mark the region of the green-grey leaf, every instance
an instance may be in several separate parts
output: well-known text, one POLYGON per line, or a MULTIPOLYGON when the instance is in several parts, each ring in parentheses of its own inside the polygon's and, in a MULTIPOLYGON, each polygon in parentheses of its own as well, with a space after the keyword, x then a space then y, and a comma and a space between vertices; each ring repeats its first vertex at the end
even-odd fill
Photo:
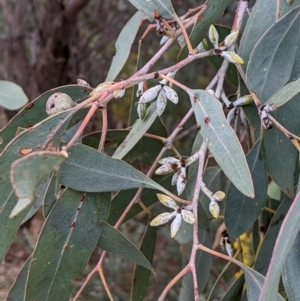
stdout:
POLYGON ((25 301, 40 300, 48 301, 57 300, 69 300, 74 288, 74 279, 80 277, 88 262, 89 258, 95 247, 99 238, 102 228, 98 221, 106 219, 109 211, 110 197, 110 193, 94 194, 88 194, 82 203, 81 198, 81 193, 68 189, 62 196, 53 209, 47 219, 41 233, 36 247, 32 256, 33 259, 31 263, 26 288, 26 296, 25 301))
POLYGON ((253 180, 255 195, 254 199, 245 196, 232 185, 230 187, 228 193, 225 207, 224 220, 229 234, 231 238, 236 238, 249 229, 253 224, 261 212, 266 200, 267 188, 267 178, 265 162, 260 154, 261 141, 260 139, 246 156, 247 161, 253 180))
POLYGON ((110 157, 89 147, 80 144, 72 146, 69 150, 69 157, 61 166, 59 173, 59 182, 64 185, 73 189, 80 191, 94 192, 113 191, 135 188, 149 188, 161 190, 163 188, 158 184, 125 162, 110 157))
POLYGON ((2 139, 2 142, 0 146, 0 151, 2 151, 5 147, 15 136, 17 132, 19 127, 24 128, 29 128, 47 118, 46 107, 46 102, 49 97, 53 94, 59 92, 68 94, 74 102, 80 102, 89 95, 92 90, 92 88, 85 87, 77 85, 70 85, 53 89, 46 92, 41 95, 31 102, 26 106, 0 131, 0 135, 2 139))
POLYGON ((146 115, 144 119, 138 119, 133 125, 131 130, 125 139, 115 152, 113 156, 113 158, 118 159, 122 159, 137 143, 143 136, 154 122, 157 117, 156 101, 148 107, 146 115))
POLYGON ((57 173, 58 172, 56 172, 51 175, 49 184, 46 192, 44 197, 43 208, 43 213, 45 218, 47 217, 54 205, 56 201, 56 196, 58 192, 57 173))
POLYGON ((11 110, 15 110, 19 109, 25 105, 28 101, 28 99, 22 88, 18 85, 12 82, 3 80, 0 80, 0 106, 4 107, 6 109, 11 110))
POLYGON ((266 104, 274 104, 278 107, 283 105, 290 100, 299 93, 300 93, 300 78, 296 79, 298 80, 289 83, 283 87, 270 97, 265 103, 266 104))
POLYGON ((19 200, 12 212, 10 216, 15 216, 26 207, 31 204, 35 196, 35 189, 38 184, 42 183, 45 179, 53 170, 57 170, 62 162, 67 158, 65 154, 46 151, 42 151, 40 152, 36 152, 28 155, 15 161, 12 165, 11 170, 11 183, 15 193, 19 200))
MULTIPOLYGON (((272 129, 264 132, 264 144, 267 167, 268 172, 277 185, 289 196, 293 199, 294 193, 294 173, 297 162, 297 150, 291 142, 277 127, 273 127, 272 129)), ((300 93, 284 105, 280 107, 274 112, 272 114, 279 123, 291 132, 299 136, 300 130, 300 123, 299 119, 300 105, 300 93)))
POLYGON ((289 251, 293 244, 299 230, 300 220, 300 193, 298 193, 295 198, 282 224, 282 226, 278 235, 271 259, 266 278, 262 291, 260 295, 259 301, 268 300, 274 300, 275 294, 277 292, 281 273, 287 256, 289 251))
POLYGON ((298 279, 299 281, 300 273, 300 236, 299 231, 298 233, 295 240, 293 245, 288 254, 283 268, 282 275, 282 279, 288 298, 289 301, 296 301, 300 300, 300 289, 298 279))
MULTIPOLYGON (((266 280, 266 278, 262 275, 256 271, 247 266, 244 265, 242 268, 243 272, 244 272, 245 280, 247 288, 247 293, 248 301, 257 301, 262 291, 262 289, 263 285, 266 280)), ((266 298, 262 300, 265 300, 284 301, 285 299, 281 296, 278 293, 276 288, 273 293, 273 298, 271 299, 266 298)))
POLYGON ((266 275, 267 271, 272 255, 275 243, 283 221, 285 216, 289 209, 292 202, 289 198, 285 197, 282 201, 280 205, 272 219, 265 235, 254 265, 254 269, 263 275, 266 275))
POLYGON ((102 249, 106 251, 116 255, 127 260, 135 263, 155 273, 153 268, 142 252, 135 246, 119 231, 107 223, 101 220, 100 224, 103 228, 102 229, 101 235, 98 241, 97 246, 102 249))
POLYGON ((105 81, 113 81, 118 75, 122 69, 128 58, 130 53, 131 47, 138 31, 141 19, 144 17, 144 13, 137 11, 131 18, 123 28, 120 33, 115 45, 116 49, 116 53, 114 57, 105 81))
POLYGON ((237 137, 225 118, 224 113, 218 100, 208 93, 202 90, 190 90, 193 96, 191 96, 191 103, 194 109, 197 124, 201 126, 200 132, 204 140, 208 142, 208 147, 213 156, 226 175, 235 186, 239 190, 245 195, 254 198, 254 188, 250 172, 241 146, 237 137), (194 100, 194 95, 198 99, 194 100))
POLYGON ((25 216, 30 208, 29 207, 22 211, 18 216, 13 219, 9 218, 10 213, 17 203, 17 199, 13 192, 10 182, 10 168, 12 163, 16 160, 22 157, 22 153, 39 151, 43 148, 55 148, 59 146, 61 136, 67 127, 72 116, 69 111, 66 111, 50 117, 32 128, 21 133, 10 142, 0 156, 0 174, 1 172, 0 187, 1 198, 0 201, 0 228, 2 229, 0 232, 0 258, 3 257, 9 245, 11 240, 25 216))
POLYGON ((25 262, 19 273, 17 278, 14 283, 9 292, 6 300, 9 301, 11 300, 16 301, 23 301, 25 296, 25 290, 27 278, 28 276, 29 268, 31 261, 31 257, 29 257, 25 262))
MULTIPOLYGON (((208 32, 210 25, 216 23, 227 7, 234 0, 221 0, 223 1, 215 0, 208 0, 206 4, 207 6, 200 19, 195 25, 190 36, 191 43, 194 48, 205 38, 208 32)), ((181 51, 178 56, 178 60, 182 60, 188 53, 187 46, 185 46, 181 51)))
MULTIPOLYGON (((150 276, 150 271, 147 269, 137 264, 135 267, 132 284, 131 300, 138 301, 143 301, 146 291, 148 285, 148 281, 150 276)), ((143 237, 141 246, 140 250, 144 255, 147 260, 152 263, 153 258, 155 250, 156 242, 156 237, 157 227, 153 227, 148 224, 145 233, 143 237)))
POLYGON ((135 0, 129 0, 129 2, 133 5, 140 11, 144 13, 150 20, 153 20, 153 15, 154 9, 158 10, 162 18, 167 19, 173 19, 174 14, 174 10, 172 4, 170 0, 149 0, 145 1, 135 0))
POLYGON ((249 88, 256 94, 262 103, 264 103, 276 92, 287 83, 290 78, 295 58, 296 51, 299 43, 300 29, 300 6, 298 6, 283 17, 272 26, 270 28, 262 37, 256 45, 251 54, 248 65, 247 72, 247 79, 249 88))

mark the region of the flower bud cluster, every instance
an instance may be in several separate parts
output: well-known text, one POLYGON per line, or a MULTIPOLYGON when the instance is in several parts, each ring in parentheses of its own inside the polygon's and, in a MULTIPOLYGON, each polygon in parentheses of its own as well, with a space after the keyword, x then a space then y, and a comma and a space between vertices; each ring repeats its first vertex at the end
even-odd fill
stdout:
POLYGON ((244 64, 244 63, 243 59, 234 52, 228 51, 223 51, 226 49, 230 48, 236 41, 238 37, 240 31, 236 31, 229 34, 219 46, 219 36, 217 31, 214 25, 210 25, 208 36, 210 40, 214 47, 214 54, 218 56, 222 56, 230 62, 236 64, 244 64))

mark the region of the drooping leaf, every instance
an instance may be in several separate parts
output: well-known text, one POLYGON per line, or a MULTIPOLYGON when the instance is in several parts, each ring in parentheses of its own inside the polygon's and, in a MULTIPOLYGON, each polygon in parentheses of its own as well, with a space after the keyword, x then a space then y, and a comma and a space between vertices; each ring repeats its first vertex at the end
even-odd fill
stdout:
POLYGON ((28 99, 22 88, 18 85, 12 82, 3 80, 0 80, 0 106, 4 107, 5 109, 12 110, 16 110, 22 108, 28 101, 28 99))
MULTIPOLYGON (((298 152, 294 145, 291 142, 275 125, 272 129, 264 132, 264 139, 265 157, 268 172, 276 184, 289 196, 293 199, 294 193, 294 173, 296 166, 298 152)), ((294 134, 299 135, 300 133, 300 122, 298 117, 300 110, 300 96, 299 94, 272 113, 275 119, 284 127, 294 134)))
POLYGON ((29 128, 47 118, 46 107, 46 102, 49 97, 53 94, 59 92, 68 94, 73 100, 73 101, 78 103, 88 96, 92 89, 90 88, 77 85, 70 85, 53 89, 46 92, 31 102, 27 105, 0 131, 0 135, 3 141, 0 145, 0 151, 2 151, 6 146, 15 136, 17 132, 19 127, 25 128, 29 128))
POLYGON ((282 273, 282 279, 288 298, 289 301, 295 301, 300 300, 300 289, 298 280, 300 275, 300 236, 299 231, 298 233, 295 240, 293 245, 290 250, 286 258, 282 273))
MULTIPOLYGON (((233 0, 225 0, 221 1, 217 0, 208 0, 206 4, 207 6, 200 19, 195 25, 191 33, 190 38, 191 43, 194 48, 205 38, 208 32, 210 25, 216 23, 225 10, 232 1, 233 0)), ((178 60, 182 60, 188 54, 187 45, 181 51, 178 56, 178 60)))
POLYGON ((133 43, 139 28, 140 23, 145 14, 138 10, 131 18, 123 28, 119 35, 115 45, 116 49, 116 53, 114 57, 106 78, 105 82, 108 81, 112 81, 116 78, 128 59, 131 49, 133 43))
MULTIPOLYGON (((138 301, 143 301, 146 291, 148 285, 148 281, 150 276, 150 271, 147 269, 137 264, 135 267, 132 284, 131 296, 131 300, 138 301)), ((157 227, 152 227, 148 224, 144 235, 142 241, 141 245, 140 250, 144 255, 147 260, 151 263, 153 259, 156 243, 156 235, 157 227)))
MULTIPOLYGON (((212 255, 203 251, 198 251, 196 257, 196 261, 195 263, 197 276, 198 288, 201 293, 205 286, 209 276, 212 262, 212 255)), ((192 274, 189 272, 182 277, 181 285, 179 297, 178 301, 191 301, 195 300, 194 291, 194 287, 193 283, 192 274)), ((211 242, 208 230, 199 229, 199 239, 200 243, 210 248, 211 246, 211 242)))
POLYGON ((18 159, 12 164, 11 169, 11 183, 15 193, 19 200, 12 212, 10 216, 15 216, 26 207, 31 204, 35 197, 35 190, 38 184, 43 183, 48 175, 49 176, 52 171, 58 169, 60 164, 67 158, 66 154, 46 151, 42 151, 29 154, 23 158, 18 159))
POLYGON ((200 132, 203 139, 208 142, 208 147, 214 158, 222 169, 225 174, 236 187, 240 191, 247 196, 254 197, 254 189, 252 180, 242 148, 233 130, 228 123, 218 100, 210 94, 202 90, 190 90, 193 96, 191 99, 191 103, 193 107, 197 123, 201 127, 200 132))
POLYGON ((283 87, 270 97, 265 103, 266 104, 274 104, 278 107, 283 105, 294 97, 298 94, 300 93, 300 78, 295 81, 289 83, 283 87))
POLYGON ((116 255, 127 260, 135 263, 153 272, 154 274, 154 270, 149 262, 141 251, 135 246, 120 232, 107 223, 101 220, 100 225, 103 227, 101 233, 100 237, 97 244, 98 247, 106 251, 116 255))
POLYGON ((25 262, 19 273, 17 278, 11 288, 9 292, 6 300, 21 301, 23 301, 25 296, 25 291, 27 276, 28 278, 29 267, 31 263, 31 257, 29 257, 25 262))
MULTIPOLYGON (((262 291, 263 284, 266 279, 265 277, 256 271, 245 265, 243 265, 242 269, 244 273, 245 280, 247 288, 247 295, 248 301, 257 301, 262 291)), ((273 299, 263 299, 265 300, 284 301, 285 299, 281 296, 278 294, 277 289, 273 292, 273 299)))
POLYGON ((159 12, 161 17, 165 19, 173 19, 174 11, 172 4, 170 0, 153 0, 145 1, 133 0, 129 0, 130 3, 135 6, 138 10, 142 12, 151 20, 153 20, 153 13, 156 8, 159 12))
POLYGON ((273 251, 276 239, 280 230, 283 221, 289 209, 292 202, 287 196, 282 200, 280 205, 272 219, 265 235, 261 246, 259 250, 259 254, 256 256, 256 260, 254 264, 254 269, 263 275, 266 275, 269 264, 273 251))
POLYGON ((36 247, 32 256, 33 259, 31 263, 26 288, 26 296, 25 301, 40 300, 69 300, 74 288, 73 279, 80 277, 99 238, 102 228, 100 221, 106 219, 109 211, 110 197, 109 193, 96 194, 88 193, 85 199, 81 202, 81 193, 68 189, 65 192, 52 210, 45 223, 41 233, 36 247))
POLYGON ((279 233, 277 237, 275 245, 271 259, 263 288, 261 293, 259 297, 259 301, 268 300, 274 300, 275 295, 278 289, 279 282, 281 273, 288 253, 294 242, 296 237, 299 230, 300 220, 300 193, 298 193, 295 198, 287 214, 284 219, 279 233))
POLYGON ((254 223, 261 212, 266 200, 267 188, 267 178, 265 162, 260 154, 261 141, 258 141, 246 157, 247 161, 253 180, 255 195, 254 199, 245 196, 232 185, 230 187, 228 193, 225 207, 224 220, 229 234, 231 238, 236 238, 249 229, 254 223))
POLYGON ((122 159, 137 143, 143 136, 154 122, 157 117, 156 103, 154 102, 148 107, 146 115, 144 119, 138 119, 133 125, 131 130, 125 139, 115 152, 113 156, 113 158, 118 159, 122 159))
POLYGON ((77 145, 73 145, 69 150, 69 157, 61 166, 59 173, 59 182, 63 185, 79 191, 95 192, 112 191, 116 191, 126 189, 137 188, 144 187, 142 188, 162 189, 161 186, 128 164, 120 160, 114 159, 104 154, 86 146, 79 144, 77 145))
POLYGON ((256 45, 251 54, 248 65, 247 72, 247 80, 249 88, 256 94, 262 103, 264 103, 276 92, 287 83, 290 78, 295 58, 296 51, 299 43, 300 27, 300 20, 299 16, 300 12, 300 5, 298 7, 292 10, 273 25, 262 37, 256 45))
POLYGON ((0 206, 2 210, 0 210, 0 228, 2 229, 0 232, 0 258, 3 257, 13 237, 22 221, 30 208, 29 206, 13 219, 9 218, 10 213, 17 203, 17 199, 13 192, 10 182, 10 165, 16 160, 31 152, 40 151, 41 147, 46 150, 55 149, 59 146, 61 136, 67 127, 72 116, 71 116, 69 111, 65 111, 49 118, 38 124, 31 129, 22 132, 10 142, 0 156, 0 171, 1 175, 0 182, 0 194, 1 192, 0 206))

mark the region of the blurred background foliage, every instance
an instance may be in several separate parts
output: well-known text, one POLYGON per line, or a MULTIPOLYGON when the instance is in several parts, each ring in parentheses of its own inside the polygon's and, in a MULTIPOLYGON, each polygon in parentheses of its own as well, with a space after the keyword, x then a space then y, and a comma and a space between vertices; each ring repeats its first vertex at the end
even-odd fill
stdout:
MULTIPOLYGON (((86 80, 93 87, 104 81, 115 52, 114 43, 123 27, 136 10, 129 1, 123 0, 97 1, 93 0, 0 0, 0 79, 10 80, 20 85, 31 100, 48 90, 63 85, 75 84, 78 78, 86 80)), ((169 238, 169 229, 167 225, 158 232, 158 242, 153 265, 159 276, 158 284, 153 276, 147 294, 147 300, 155 300, 166 284, 186 263, 186 246, 178 244, 169 238)), ((31 252, 30 240, 35 240, 42 225, 41 216, 36 216, 19 231, 3 264, 0 268, 0 300, 5 300, 4 296, 24 261, 31 252)), ((130 276, 134 265, 109 255, 106 263, 108 284, 119 300, 127 300, 130 289, 130 276), (124 283, 123 274, 127 274, 125 278, 128 283, 124 283)), ((205 88, 217 71, 207 58, 187 66, 181 70, 176 79, 192 89, 205 88)), ((128 88, 124 97, 111 102, 109 111, 109 128, 127 128, 128 118, 133 92, 128 88)), ((187 95, 176 88, 180 100, 177 106, 169 102, 162 119, 168 130, 172 130, 189 107, 189 100, 187 95)), ((190 120, 176 141, 176 146, 183 156, 187 156, 197 132, 194 120, 190 120)), ((128 78, 135 72, 138 53, 138 41, 149 23, 148 21, 142 24, 132 48, 130 56, 125 66, 116 80, 128 78)), ((141 57, 142 62, 147 62, 160 47, 160 38, 153 30, 143 42, 141 57)), ((122 226, 122 230, 137 245, 145 227, 139 215, 136 219, 122 226)), ((178 44, 174 44, 162 57, 152 70, 156 70, 175 64, 180 48, 178 44)), ((82 300, 105 300, 105 294, 99 280, 95 279, 87 288, 82 300)), ((172 0, 173 5, 179 17, 190 9, 205 2, 194 0, 172 0)), ((219 24, 231 26, 237 1, 233 1, 219 21, 219 24)), ((227 272, 229 276, 223 278, 216 292, 216 297, 221 295, 229 288, 229 278, 238 270, 234 268, 227 272)), ((224 263, 216 258, 207 289, 210 290, 224 263)), ((87 129, 90 132, 101 129, 101 112, 95 115, 87 129)), ((2 128, 16 112, 0 110, 0 125, 2 128)), ((166 300, 177 300, 178 294, 173 289, 166 300)), ((224 87, 230 92, 235 92, 235 88, 229 84, 224 87)), ((90 262, 95 262, 100 254, 96 251, 90 262)), ((214 233, 220 222, 211 223, 214 233)), ((250 1, 250 6, 254 1, 250 1)))

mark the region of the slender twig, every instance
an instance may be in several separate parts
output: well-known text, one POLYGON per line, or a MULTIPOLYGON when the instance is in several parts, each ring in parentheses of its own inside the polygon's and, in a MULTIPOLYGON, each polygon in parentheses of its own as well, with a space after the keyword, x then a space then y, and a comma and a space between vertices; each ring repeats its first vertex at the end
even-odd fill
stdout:
POLYGON ((104 148, 106 137, 108 123, 107 114, 107 108, 105 104, 101 109, 102 113, 102 127, 101 136, 98 148, 99 151, 102 152, 104 148))
POLYGON ((276 212, 276 211, 268 207, 264 206, 263 208, 264 210, 273 214, 277 213, 276 212))
POLYGON ((97 269, 99 275, 102 282, 104 288, 110 300, 110 301, 114 301, 114 300, 108 286, 105 278, 103 272, 102 266, 100 266, 99 269, 97 269))

